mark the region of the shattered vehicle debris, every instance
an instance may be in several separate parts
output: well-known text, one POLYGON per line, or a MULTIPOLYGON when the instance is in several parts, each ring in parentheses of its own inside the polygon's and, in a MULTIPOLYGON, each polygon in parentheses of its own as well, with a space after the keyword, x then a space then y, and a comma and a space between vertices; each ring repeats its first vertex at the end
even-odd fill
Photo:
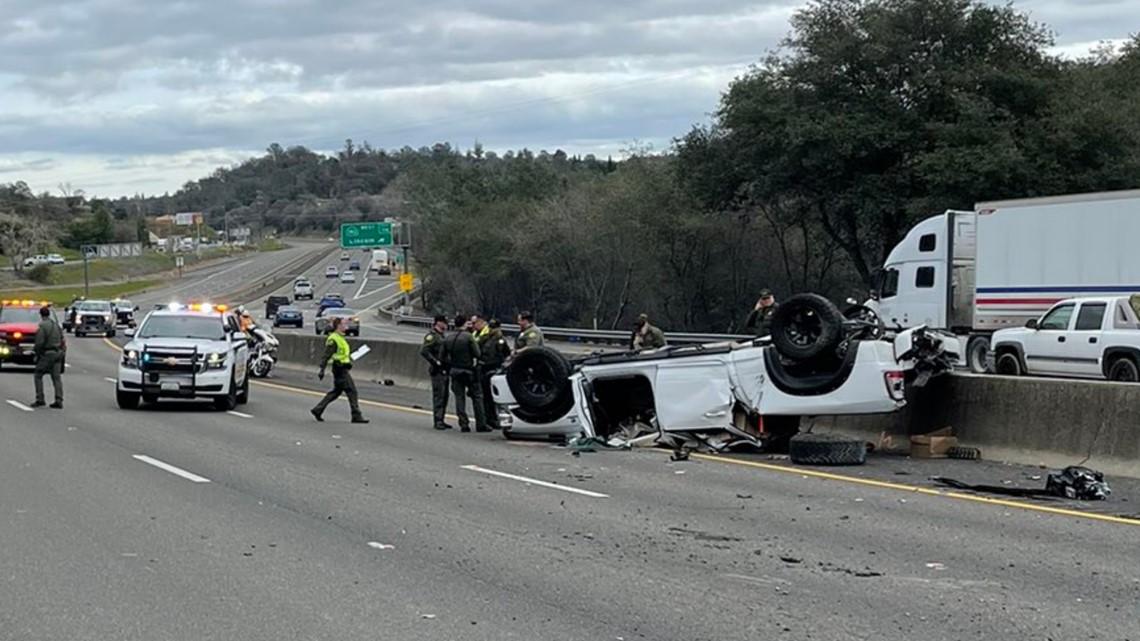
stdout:
POLYGON ((958 357, 959 343, 953 335, 916 327, 891 336, 876 318, 845 317, 830 301, 812 293, 790 297, 773 316, 771 335, 750 341, 664 347, 652 351, 596 354, 569 360, 551 347, 524 349, 492 382, 492 391, 506 438, 541 437, 564 439, 583 436, 618 445, 661 444, 719 450, 743 444, 779 452, 787 449, 788 440, 798 432, 801 417, 890 413, 903 408, 905 384, 920 386, 933 377, 951 371, 958 357))

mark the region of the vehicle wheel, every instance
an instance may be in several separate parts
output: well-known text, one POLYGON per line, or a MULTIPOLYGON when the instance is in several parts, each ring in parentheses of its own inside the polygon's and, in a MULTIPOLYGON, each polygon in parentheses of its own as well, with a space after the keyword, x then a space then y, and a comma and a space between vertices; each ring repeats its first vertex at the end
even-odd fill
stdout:
POLYGON ((866 442, 852 438, 831 434, 808 434, 795 435, 789 442, 789 458, 794 464, 809 465, 860 465, 866 462, 866 442))
POLYGON ((1117 358, 1109 367, 1109 380, 1121 382, 1140 382, 1140 370, 1135 361, 1126 356, 1117 358))
POLYGON ((231 378, 231 382, 229 387, 229 391, 225 396, 215 397, 213 400, 215 408, 220 411, 231 411, 236 407, 238 395, 237 388, 235 381, 231 378))
POLYGON ((159 402, 159 398, 157 395, 149 394, 144 394, 141 399, 144 404, 151 405, 157 404, 159 402))
POLYGON ((132 410, 138 407, 140 399, 140 394, 118 390, 116 390, 116 399, 118 407, 127 410, 132 410))
POLYGON ((519 404, 533 412, 540 412, 553 406, 570 394, 570 364, 563 355, 556 350, 543 346, 522 350, 507 369, 507 383, 519 404))
POLYGON ((248 376, 247 376, 241 387, 236 399, 236 403, 240 405, 247 404, 249 400, 250 382, 248 376))
POLYGON ((1020 360, 1015 351, 1004 351, 998 354, 995 365, 996 374, 1010 376, 1021 376, 1023 372, 1020 360))
POLYGON ((109 338, 114 338, 116 335, 116 331, 114 330, 109 330, 105 335, 109 338))
POLYGON ((972 336, 968 341, 966 353, 967 357, 967 363, 971 372, 980 374, 989 372, 986 360, 990 347, 989 338, 985 336, 972 336))
POLYGON ((771 338, 776 349, 785 357, 796 360, 810 360, 835 348, 840 343, 844 319, 837 307, 827 299, 817 294, 799 294, 792 297, 778 307, 772 316, 771 329, 771 338))

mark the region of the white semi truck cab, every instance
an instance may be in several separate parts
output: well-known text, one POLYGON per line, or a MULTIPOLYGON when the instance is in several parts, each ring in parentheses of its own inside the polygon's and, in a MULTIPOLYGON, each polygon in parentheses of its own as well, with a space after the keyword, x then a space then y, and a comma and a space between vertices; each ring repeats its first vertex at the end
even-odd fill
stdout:
POLYGON ((1002 329, 1024 326, 1030 319, 1037 319, 1059 300, 1094 295, 1126 295, 1140 291, 1140 254, 1130 245, 1140 234, 1140 190, 1134 190, 979 203, 972 211, 950 210, 917 223, 887 257, 866 306, 873 310, 889 329, 903 329, 920 326, 950 331, 964 340, 963 364, 978 372, 987 371, 986 359, 992 333, 1002 329))

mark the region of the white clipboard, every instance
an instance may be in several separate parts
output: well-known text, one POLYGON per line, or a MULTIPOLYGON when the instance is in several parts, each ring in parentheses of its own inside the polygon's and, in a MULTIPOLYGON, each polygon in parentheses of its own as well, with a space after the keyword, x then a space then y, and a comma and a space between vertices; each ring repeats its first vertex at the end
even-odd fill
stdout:
POLYGON ((358 360, 371 351, 370 347, 366 344, 361 346, 356 350, 350 354, 351 358, 354 362, 358 360))

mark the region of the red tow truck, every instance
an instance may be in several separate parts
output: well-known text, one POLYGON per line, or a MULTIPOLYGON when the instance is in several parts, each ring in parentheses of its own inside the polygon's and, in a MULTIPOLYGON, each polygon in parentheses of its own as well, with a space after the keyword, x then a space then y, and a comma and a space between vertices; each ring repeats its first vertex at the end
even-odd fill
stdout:
POLYGON ((60 320, 49 303, 44 301, 20 300, 1 300, 0 305, 0 366, 11 364, 29 366, 35 365, 34 343, 36 331, 41 320, 39 309, 46 306, 51 309, 51 318, 59 325, 60 320))

